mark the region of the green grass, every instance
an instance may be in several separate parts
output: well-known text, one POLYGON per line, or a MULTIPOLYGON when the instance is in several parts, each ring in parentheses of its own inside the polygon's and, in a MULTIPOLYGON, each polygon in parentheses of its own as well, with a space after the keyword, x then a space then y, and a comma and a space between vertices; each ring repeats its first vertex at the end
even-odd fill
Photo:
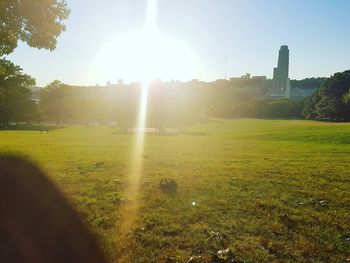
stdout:
POLYGON ((350 257, 350 124, 343 124, 301 121, 255 120, 250 119, 232 120, 214 119, 195 125, 185 134, 177 136, 146 135, 143 174, 140 190, 139 207, 134 228, 130 229, 128 236, 124 239, 118 234, 121 218, 128 216, 127 206, 131 205, 124 193, 127 187, 128 175, 134 140, 133 135, 120 134, 115 127, 69 127, 42 134, 37 131, 0 131, 0 152, 5 153, 17 153, 27 156, 40 164, 71 199, 76 208, 83 214, 91 228, 97 234, 106 253, 110 258, 122 262, 187 262, 191 256, 202 255, 202 262, 210 262, 212 254, 221 249, 231 248, 238 262, 346 262, 350 257), (159 188, 159 182, 162 177, 174 178, 179 186, 177 195, 172 197, 164 195, 159 188), (193 200, 198 205, 192 206, 193 200))

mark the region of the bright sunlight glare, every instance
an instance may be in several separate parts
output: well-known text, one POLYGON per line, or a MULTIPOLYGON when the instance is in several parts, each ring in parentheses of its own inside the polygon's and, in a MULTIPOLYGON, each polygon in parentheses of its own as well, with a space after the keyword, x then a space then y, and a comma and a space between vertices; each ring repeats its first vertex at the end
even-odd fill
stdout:
POLYGON ((129 180, 129 184, 125 194, 132 204, 125 208, 120 227, 119 235, 124 238, 130 229, 134 227, 136 216, 138 212, 138 200, 140 181, 143 174, 143 162, 145 138, 145 134, 147 110, 148 96, 149 84, 154 75, 156 69, 158 68, 156 62, 154 62, 153 57, 156 57, 156 50, 153 45, 155 45, 157 40, 156 27, 156 0, 149 0, 148 5, 147 16, 141 36, 144 41, 142 51, 139 55, 138 63, 141 68, 143 73, 140 75, 142 83, 142 88, 141 92, 138 117, 138 121, 136 129, 136 133, 134 149, 132 154, 128 172, 129 180))
POLYGON ((139 81, 143 82, 158 78, 165 80, 169 80, 173 79, 180 80, 189 80, 199 75, 200 69, 200 64, 198 59, 194 52, 186 42, 161 33, 158 29, 156 23, 156 1, 149 1, 146 21, 142 30, 135 32, 129 32, 116 35, 106 42, 91 65, 91 74, 97 75, 100 80, 108 80, 123 79, 127 81, 139 81))

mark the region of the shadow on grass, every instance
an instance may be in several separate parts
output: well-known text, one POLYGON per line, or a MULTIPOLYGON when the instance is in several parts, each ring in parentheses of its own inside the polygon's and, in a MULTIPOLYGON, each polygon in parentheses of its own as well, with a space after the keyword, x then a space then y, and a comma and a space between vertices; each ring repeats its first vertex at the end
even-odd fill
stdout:
MULTIPOLYGON (((213 118, 204 118, 206 119, 199 120, 196 122, 200 124, 213 123, 222 123, 222 120, 217 119, 213 118)), ((224 117, 223 119, 225 119, 224 117)), ((228 117, 227 119, 229 119, 228 117)))
POLYGON ((48 125, 9 125, 7 126, 0 126, 0 131, 40 131, 44 132, 56 130, 70 127, 68 126, 60 126, 52 125, 54 126, 48 125))

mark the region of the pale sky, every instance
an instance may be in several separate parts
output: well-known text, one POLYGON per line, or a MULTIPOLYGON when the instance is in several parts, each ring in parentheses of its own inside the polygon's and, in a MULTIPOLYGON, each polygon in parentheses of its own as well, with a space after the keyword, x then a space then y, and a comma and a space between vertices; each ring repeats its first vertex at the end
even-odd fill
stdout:
POLYGON ((290 49, 290 77, 297 80, 306 77, 329 76, 335 72, 350 69, 350 1, 344 0, 158 0, 156 13, 157 17, 157 35, 142 35, 147 11, 147 0, 67 0, 72 14, 66 22, 67 29, 59 38, 57 48, 54 52, 33 49, 21 44, 8 58, 20 66, 37 80, 37 85, 43 86, 56 79, 69 84, 87 85, 104 84, 108 81, 114 83, 123 78, 126 82, 139 80, 144 72, 165 80, 172 79, 187 80, 197 78, 204 80, 213 80, 225 77, 225 57, 228 56, 228 77, 240 76, 247 72, 256 75, 272 76, 273 68, 276 64, 279 47, 287 44, 290 49))

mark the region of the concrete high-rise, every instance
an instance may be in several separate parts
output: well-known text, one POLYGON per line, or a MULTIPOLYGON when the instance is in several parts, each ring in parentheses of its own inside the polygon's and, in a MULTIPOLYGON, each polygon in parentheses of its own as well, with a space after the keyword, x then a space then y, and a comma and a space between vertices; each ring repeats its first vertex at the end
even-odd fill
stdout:
POLYGON ((274 68, 272 85, 271 96, 282 97, 290 97, 290 89, 289 68, 289 51, 288 46, 281 46, 279 53, 278 63, 278 67, 274 68))

